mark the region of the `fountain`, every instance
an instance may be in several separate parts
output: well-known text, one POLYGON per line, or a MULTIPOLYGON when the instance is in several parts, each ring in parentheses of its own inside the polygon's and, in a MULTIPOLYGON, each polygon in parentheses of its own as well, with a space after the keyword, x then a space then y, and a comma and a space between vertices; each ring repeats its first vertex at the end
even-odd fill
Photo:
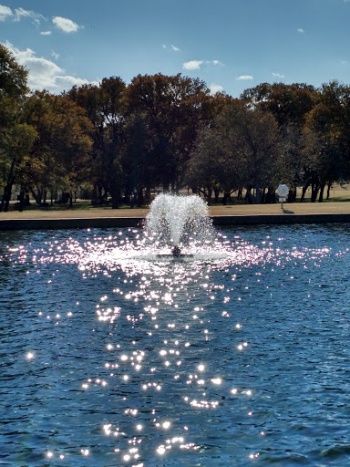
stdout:
POLYGON ((176 258, 193 257, 193 252, 199 245, 204 246, 209 246, 213 239, 214 233, 211 221, 209 217, 207 204, 197 195, 185 196, 179 196, 171 194, 159 194, 151 204, 150 211, 146 219, 145 230, 145 235, 149 244, 158 249, 171 249, 171 254, 159 252, 157 257, 171 257, 176 258), (182 252, 184 248, 188 251, 185 253, 182 252))

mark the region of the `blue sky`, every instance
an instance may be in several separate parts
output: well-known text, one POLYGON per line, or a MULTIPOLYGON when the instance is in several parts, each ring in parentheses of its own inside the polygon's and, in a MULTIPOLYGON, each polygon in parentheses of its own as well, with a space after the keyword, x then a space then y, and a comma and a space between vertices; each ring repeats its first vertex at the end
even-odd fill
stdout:
POLYGON ((181 74, 203 80, 212 91, 223 91, 237 98, 244 90, 264 82, 307 83, 317 87, 334 79, 345 84, 350 84, 350 0, 178 0, 171 2, 167 0, 0 0, 0 41, 12 51, 18 62, 29 70, 29 86, 33 89, 46 89, 56 94, 69 89, 75 84, 94 83, 105 77, 118 76, 128 84, 137 75, 162 73, 166 75, 181 74))

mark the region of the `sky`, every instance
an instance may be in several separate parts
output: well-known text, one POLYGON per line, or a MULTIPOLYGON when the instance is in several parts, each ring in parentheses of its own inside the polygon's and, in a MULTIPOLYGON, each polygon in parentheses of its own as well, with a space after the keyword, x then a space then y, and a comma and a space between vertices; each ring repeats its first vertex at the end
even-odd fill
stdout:
POLYGON ((33 90, 48 90, 56 95, 76 85, 99 82, 102 78, 119 77, 128 85, 136 75, 153 75, 159 73, 170 76, 179 74, 204 81, 212 93, 223 92, 237 98, 245 90, 266 82, 304 83, 318 87, 335 79, 343 84, 350 84, 350 0, 106 0, 0 0, 0 42, 12 52, 17 62, 28 69, 28 85, 33 90))

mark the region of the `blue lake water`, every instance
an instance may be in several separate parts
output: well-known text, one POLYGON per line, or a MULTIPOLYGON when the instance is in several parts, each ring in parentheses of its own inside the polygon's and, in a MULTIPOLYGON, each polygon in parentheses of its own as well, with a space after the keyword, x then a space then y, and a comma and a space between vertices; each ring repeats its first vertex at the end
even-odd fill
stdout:
POLYGON ((135 247, 143 231, 138 229, 74 230, 0 232, 0 466, 145 466, 248 466, 252 465, 309 466, 350 465, 350 288, 350 229, 345 225, 269 226, 218 230, 218 244, 206 253, 184 261, 159 260, 135 247))

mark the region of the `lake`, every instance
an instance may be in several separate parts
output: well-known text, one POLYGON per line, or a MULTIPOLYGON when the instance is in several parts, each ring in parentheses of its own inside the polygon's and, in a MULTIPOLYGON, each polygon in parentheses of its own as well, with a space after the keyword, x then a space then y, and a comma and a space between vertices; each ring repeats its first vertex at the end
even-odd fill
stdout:
POLYGON ((137 246, 142 234, 142 229, 104 229, 0 232, 0 421, 0 466, 148 466, 252 466, 256 465, 307 466, 350 465, 349 394, 350 370, 350 233, 348 224, 321 225, 267 226, 217 229, 217 241, 202 254, 179 261, 157 257, 137 246))

